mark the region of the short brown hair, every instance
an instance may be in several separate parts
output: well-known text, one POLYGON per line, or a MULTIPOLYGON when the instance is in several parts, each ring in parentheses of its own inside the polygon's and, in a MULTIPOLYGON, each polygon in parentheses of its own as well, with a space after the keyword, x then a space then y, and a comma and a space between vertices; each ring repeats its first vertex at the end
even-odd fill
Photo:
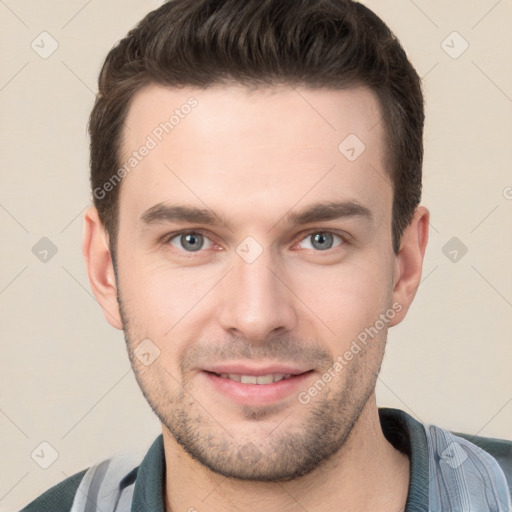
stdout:
POLYGON ((134 93, 142 87, 151 83, 175 87, 190 86, 205 87, 218 84, 236 83, 253 88, 286 85, 316 88, 344 89, 360 85, 369 87, 378 97, 383 114, 389 171, 393 186, 392 231, 393 249, 398 252, 403 231, 410 222, 421 197, 424 109, 420 79, 397 39, 383 21, 365 6, 351 0, 171 0, 151 12, 114 46, 107 56, 99 77, 99 91, 89 121, 91 182, 95 204, 109 237, 113 251, 118 228, 118 206, 120 186, 113 186, 107 195, 94 193, 116 174, 120 164, 119 157, 124 122, 134 93))

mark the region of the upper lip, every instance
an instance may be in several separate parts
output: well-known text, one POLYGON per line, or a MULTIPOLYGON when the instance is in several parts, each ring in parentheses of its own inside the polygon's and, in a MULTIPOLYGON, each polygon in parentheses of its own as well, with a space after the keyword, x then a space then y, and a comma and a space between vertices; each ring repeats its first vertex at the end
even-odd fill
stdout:
POLYGON ((240 362, 227 364, 215 364, 202 368, 203 371, 211 372, 219 374, 234 374, 258 376, 273 374, 285 374, 298 375, 311 370, 311 368, 302 368, 296 365, 281 364, 275 363, 276 364, 257 365, 240 362))

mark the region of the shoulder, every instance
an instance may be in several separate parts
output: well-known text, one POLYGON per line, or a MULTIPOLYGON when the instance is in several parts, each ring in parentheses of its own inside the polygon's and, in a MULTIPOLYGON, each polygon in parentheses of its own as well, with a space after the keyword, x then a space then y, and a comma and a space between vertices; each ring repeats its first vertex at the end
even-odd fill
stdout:
POLYGON ((115 509, 117 501, 126 493, 125 500, 133 493, 135 482, 137 478, 141 455, 132 453, 119 453, 71 476, 48 490, 25 507, 19 512, 58 512, 83 511, 90 510, 89 502, 93 496, 97 505, 95 509, 105 512, 115 509))
POLYGON ((504 473, 512 494, 512 441, 503 439, 478 436, 470 436, 472 435, 457 432, 453 432, 453 434, 466 440, 477 446, 491 455, 498 463, 504 473))
POLYGON ((49 489, 40 496, 23 508, 20 512, 69 512, 74 500, 75 494, 87 470, 87 468, 69 477, 63 481, 49 489))

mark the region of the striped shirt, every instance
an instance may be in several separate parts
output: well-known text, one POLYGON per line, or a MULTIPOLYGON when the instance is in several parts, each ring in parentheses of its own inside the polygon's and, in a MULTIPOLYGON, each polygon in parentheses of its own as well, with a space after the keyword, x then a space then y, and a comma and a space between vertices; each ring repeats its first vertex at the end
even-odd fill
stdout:
MULTIPOLYGON (((379 408, 379 414, 384 435, 395 448, 408 456, 410 460, 410 480, 405 512, 512 512, 511 498, 512 490, 512 442, 451 432, 436 426, 422 424, 403 411, 395 409, 379 408)), ((165 512, 164 493, 166 467, 162 434, 153 443, 145 456, 141 460, 129 455, 113 457, 75 475, 49 490, 20 512, 53 512, 57 511, 90 512, 165 512)), ((203 508, 199 502, 191 505, 190 510, 203 508)))

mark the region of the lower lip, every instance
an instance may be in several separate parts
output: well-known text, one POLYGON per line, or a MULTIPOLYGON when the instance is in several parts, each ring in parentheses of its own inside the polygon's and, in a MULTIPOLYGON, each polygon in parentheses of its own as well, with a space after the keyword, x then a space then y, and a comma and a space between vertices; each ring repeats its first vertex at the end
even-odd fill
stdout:
POLYGON ((237 403, 245 405, 268 405, 288 397, 293 394, 297 394, 301 389, 305 389, 305 381, 311 378, 313 371, 311 371, 301 374, 269 384, 246 384, 226 378, 221 377, 213 373, 204 371, 202 373, 217 392, 221 393, 237 403))

